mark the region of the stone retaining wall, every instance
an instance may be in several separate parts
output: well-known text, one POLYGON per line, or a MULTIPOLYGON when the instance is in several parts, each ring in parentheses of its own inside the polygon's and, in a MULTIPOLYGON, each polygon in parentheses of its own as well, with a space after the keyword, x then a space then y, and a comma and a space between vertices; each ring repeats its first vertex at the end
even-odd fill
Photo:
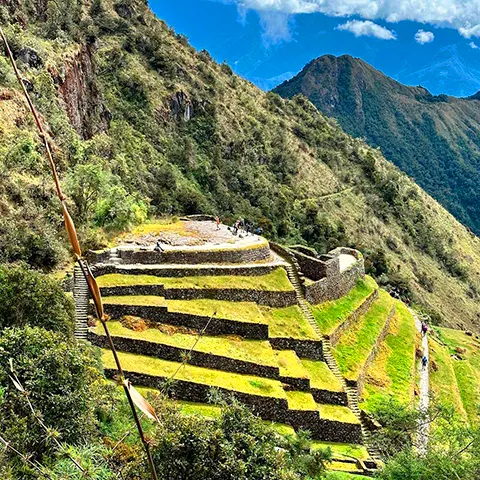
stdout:
POLYGON ((106 264, 100 263, 92 267, 92 270, 96 276, 112 274, 149 275, 161 277, 176 278, 191 276, 255 276, 266 275, 273 272, 280 265, 265 265, 259 264, 255 266, 224 266, 220 265, 216 266, 198 266, 175 268, 162 267, 161 265, 149 268, 145 268, 134 266, 123 267, 122 265, 106 264))
MULTIPOLYGON (((194 350, 190 354, 188 364, 197 366, 207 368, 276 379, 279 380, 279 368, 274 366, 264 365, 223 356, 194 350)), ((142 340, 115 336, 115 345, 118 350, 177 362, 183 362, 186 350, 178 347, 142 340)), ((93 344, 102 348, 108 348, 108 342, 105 335, 98 335, 92 332, 88 332, 88 340, 93 344)))
POLYGON ((348 406, 348 400, 346 392, 337 392, 315 388, 311 387, 311 393, 314 399, 317 403, 326 404, 331 404, 335 405, 348 406))
POLYGON ((367 312, 374 301, 378 296, 378 290, 374 290, 356 310, 346 318, 344 322, 338 326, 336 330, 329 336, 327 336, 330 340, 332 347, 336 345, 343 333, 350 329, 351 326, 358 321, 359 317, 367 312))
POLYGON ((330 420, 320 418, 320 420, 314 424, 310 425, 309 429, 312 434, 312 438, 323 441, 344 443, 361 444, 363 443, 362 433, 360 424, 356 424, 346 423, 330 420))
MULTIPOLYGON (((285 417, 284 413, 288 408, 288 404, 286 399, 280 398, 267 397, 235 391, 219 387, 216 389, 228 397, 234 397, 239 401, 249 406, 255 414, 266 420, 275 421, 285 417)), ((182 400, 205 403, 209 402, 209 395, 212 387, 204 384, 196 383, 184 380, 175 379, 168 387, 167 393, 171 397, 182 400)), ((135 385, 143 386, 156 389, 162 389, 168 378, 160 376, 156 376, 134 372, 124 372, 126 377, 135 385)), ((106 376, 111 378, 116 374, 116 370, 112 369, 105 369, 106 376)))
MULTIPOLYGON (((331 442, 351 443, 362 444, 361 425, 345 423, 319 418, 319 413, 315 411, 288 410, 288 403, 286 399, 280 398, 267 397, 239 392, 223 388, 216 388, 227 397, 234 397, 239 401, 249 406, 254 413, 265 420, 288 424, 297 429, 301 428, 311 431, 313 439, 331 442)), ((167 394, 171 397, 181 400, 204 403, 208 402, 211 388, 207 385, 177 379, 167 388, 167 394)), ((125 371, 125 377, 134 384, 156 389, 164 389, 164 384, 168 379, 164 377, 125 371)), ((106 376, 112 378, 117 374, 115 369, 105 369, 106 376)))
POLYGON ((306 298, 309 303, 314 304, 319 304, 331 300, 335 300, 344 296, 355 287, 359 279, 363 279, 365 275, 364 264, 363 257, 360 257, 357 261, 346 269, 339 273, 339 275, 324 278, 310 285, 306 285, 306 298))
POLYGON ((339 274, 340 265, 339 262, 339 258, 331 255, 323 255, 319 258, 315 258, 305 254, 295 249, 291 250, 297 261, 300 267, 301 272, 309 279, 316 281, 326 277, 335 276, 339 274))
POLYGON ((278 378, 281 382, 285 384, 284 386, 284 390, 289 391, 293 390, 298 391, 303 391, 310 392, 310 378, 304 378, 284 376, 279 376, 278 378))
POLYGON ((276 308, 292 306, 296 304, 296 295, 294 290, 290 291, 269 291, 249 289, 216 288, 212 289, 200 288, 166 288, 162 285, 134 285, 130 286, 102 287, 101 292, 103 296, 155 295, 163 297, 167 299, 189 300, 198 299, 224 300, 238 302, 253 302, 258 304, 276 308))
POLYGON ((282 337, 268 338, 272 347, 277 350, 294 350, 298 357, 314 360, 323 360, 323 348, 321 340, 304 340, 282 337))
MULTIPOLYGON (((264 242, 246 248, 236 248, 212 250, 203 250, 194 248, 183 250, 169 250, 160 253, 152 250, 124 249, 116 249, 122 264, 178 264, 185 265, 227 263, 233 264, 240 263, 252 263, 271 259, 271 255, 268 243, 264 242)), ((109 255, 109 251, 104 251, 100 252, 89 252, 89 259, 94 263, 99 263, 104 262, 109 258, 104 255, 109 255)))
MULTIPOLYGON (((268 324, 244 322, 228 319, 224 319, 215 317, 210 319, 210 317, 177 312, 168 311, 166 306, 135 305, 107 304, 105 306, 106 313, 113 319, 120 319, 127 315, 135 316, 156 322, 169 324, 176 326, 183 326, 194 329, 201 330, 210 322, 205 332, 208 335, 222 335, 227 334, 238 335, 246 338, 264 340, 268 340, 268 324)), ((91 304, 91 310, 93 314, 93 307, 91 304)))
POLYGON ((385 339, 388 333, 391 321, 396 312, 394 305, 392 308, 381 331, 378 336, 375 343, 360 372, 357 380, 352 380, 346 379, 347 385, 356 388, 358 392, 358 397, 361 398, 365 382, 366 373, 369 367, 373 362, 375 358, 379 348, 381 344, 385 339))

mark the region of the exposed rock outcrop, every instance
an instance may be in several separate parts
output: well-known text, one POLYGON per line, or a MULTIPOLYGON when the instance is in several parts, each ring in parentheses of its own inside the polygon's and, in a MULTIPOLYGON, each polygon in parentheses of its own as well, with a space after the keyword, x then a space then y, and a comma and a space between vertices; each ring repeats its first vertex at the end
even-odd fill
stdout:
POLYGON ((65 72, 61 75, 57 71, 51 72, 55 82, 57 83, 60 95, 65 105, 68 116, 71 123, 80 136, 84 139, 88 139, 98 133, 108 130, 111 117, 111 115, 104 103, 103 98, 95 80, 95 67, 92 52, 92 46, 83 46, 75 57, 65 68, 65 72))

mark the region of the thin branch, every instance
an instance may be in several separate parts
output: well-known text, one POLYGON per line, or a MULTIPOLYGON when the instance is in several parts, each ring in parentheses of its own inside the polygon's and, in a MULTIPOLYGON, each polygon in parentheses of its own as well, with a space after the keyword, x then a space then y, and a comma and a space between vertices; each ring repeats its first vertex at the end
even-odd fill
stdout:
POLYGON ((51 480, 55 480, 46 469, 47 468, 37 462, 34 462, 31 460, 24 454, 18 450, 14 447, 0 435, 0 443, 2 443, 6 449, 10 450, 18 456, 27 464, 37 471, 51 480))

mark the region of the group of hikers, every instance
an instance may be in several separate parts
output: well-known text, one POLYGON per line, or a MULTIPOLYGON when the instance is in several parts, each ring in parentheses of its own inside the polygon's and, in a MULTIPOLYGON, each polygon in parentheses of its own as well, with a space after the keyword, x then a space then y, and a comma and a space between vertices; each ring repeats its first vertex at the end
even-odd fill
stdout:
POLYGON ((260 226, 255 229, 254 224, 246 222, 244 218, 239 218, 233 225, 231 230, 233 235, 237 235, 238 233, 243 231, 247 237, 250 233, 252 235, 256 234, 257 235, 262 235, 263 230, 260 226))

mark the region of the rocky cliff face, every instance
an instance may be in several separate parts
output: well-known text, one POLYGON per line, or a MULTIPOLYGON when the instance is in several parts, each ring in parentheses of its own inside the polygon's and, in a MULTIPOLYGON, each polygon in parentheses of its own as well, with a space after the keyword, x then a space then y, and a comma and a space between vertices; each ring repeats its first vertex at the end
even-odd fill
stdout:
POLYGON ((61 98, 65 104, 65 109, 72 125, 78 133, 84 139, 88 139, 99 133, 108 130, 111 115, 103 102, 103 98, 95 80, 95 68, 93 56, 93 47, 89 46, 83 46, 73 60, 66 66, 64 75, 61 75, 57 72, 51 72, 58 87, 61 98))

